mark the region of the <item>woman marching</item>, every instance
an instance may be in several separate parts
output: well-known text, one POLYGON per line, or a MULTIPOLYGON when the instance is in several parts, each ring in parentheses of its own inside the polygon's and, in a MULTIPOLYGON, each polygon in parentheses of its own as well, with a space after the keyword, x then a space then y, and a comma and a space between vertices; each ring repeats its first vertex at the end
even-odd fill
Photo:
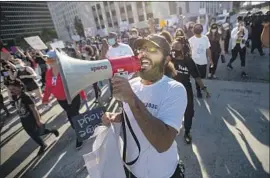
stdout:
POLYGON ((211 45, 210 50, 211 50, 211 54, 214 66, 213 64, 212 68, 210 65, 209 67, 209 71, 208 78, 211 79, 215 79, 217 78, 215 74, 217 67, 218 62, 220 55, 220 54, 225 55, 224 48, 224 41, 222 38, 222 33, 221 35, 218 31, 218 25, 215 23, 214 22, 211 26, 210 30, 206 35, 208 38, 211 45))
POLYGON ((186 89, 187 93, 187 97, 188 101, 187 106, 184 117, 184 123, 185 131, 184 138, 186 143, 189 144, 191 143, 192 139, 190 134, 190 130, 192 125, 192 119, 194 115, 194 111, 193 96, 192 86, 190 80, 190 75, 194 78, 199 85, 202 91, 204 91, 206 95, 206 98, 210 96, 205 85, 203 83, 201 79, 197 68, 195 63, 194 62, 191 57, 191 50, 189 46, 188 40, 183 36, 178 36, 172 44, 172 49, 171 53, 172 61, 177 72, 177 74, 174 78, 174 79, 183 84, 186 89))

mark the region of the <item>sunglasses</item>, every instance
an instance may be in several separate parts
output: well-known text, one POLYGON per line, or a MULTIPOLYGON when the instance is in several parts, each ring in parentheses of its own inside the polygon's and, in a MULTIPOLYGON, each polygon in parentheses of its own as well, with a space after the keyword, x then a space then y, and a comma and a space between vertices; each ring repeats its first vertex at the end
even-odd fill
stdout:
POLYGON ((138 53, 143 52, 156 53, 158 50, 158 48, 153 46, 152 47, 148 47, 146 46, 141 48, 140 48, 136 51, 140 52, 138 53))

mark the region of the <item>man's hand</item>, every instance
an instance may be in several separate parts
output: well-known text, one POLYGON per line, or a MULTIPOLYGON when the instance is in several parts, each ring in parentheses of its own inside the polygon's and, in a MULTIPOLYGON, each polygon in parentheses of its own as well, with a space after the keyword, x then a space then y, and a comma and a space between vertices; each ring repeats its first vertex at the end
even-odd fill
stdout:
POLYGON ((213 61, 211 59, 210 61, 210 66, 211 68, 214 67, 213 61))
POLYGON ((102 117, 101 119, 103 124, 104 125, 109 126, 111 122, 112 123, 118 123, 122 121, 122 118, 120 113, 115 113, 105 112, 105 113, 102 117))
POLYGON ((128 79, 121 77, 116 76, 112 78, 113 95, 117 100, 122 101, 128 103, 132 101, 135 95, 132 89, 128 80, 128 79))
POLYGON ((38 121, 37 122, 37 126, 40 128, 43 124, 42 122, 38 121))

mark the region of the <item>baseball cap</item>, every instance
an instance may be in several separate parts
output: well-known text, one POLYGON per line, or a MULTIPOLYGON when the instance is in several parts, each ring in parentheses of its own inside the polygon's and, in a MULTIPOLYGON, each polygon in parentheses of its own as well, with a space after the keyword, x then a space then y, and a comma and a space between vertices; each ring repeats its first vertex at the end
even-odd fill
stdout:
POLYGON ((218 27, 219 26, 215 23, 214 22, 211 26, 211 29, 217 29, 218 27))
POLYGON ((46 57, 50 59, 56 59, 57 55, 56 56, 56 51, 55 50, 51 50, 47 52, 45 56, 46 57))
POLYGON ((166 37, 160 36, 162 35, 152 34, 154 35, 149 35, 145 38, 138 39, 135 41, 134 42, 134 47, 135 49, 139 49, 143 44, 148 43, 153 45, 158 48, 162 50, 164 55, 167 56, 170 54, 170 46, 168 42, 165 38, 166 37))

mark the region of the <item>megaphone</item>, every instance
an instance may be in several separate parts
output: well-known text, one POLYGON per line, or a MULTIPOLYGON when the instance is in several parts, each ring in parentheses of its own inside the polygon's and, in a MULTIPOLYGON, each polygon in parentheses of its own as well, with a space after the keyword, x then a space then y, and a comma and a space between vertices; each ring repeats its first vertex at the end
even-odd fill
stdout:
POLYGON ((110 59, 106 59, 95 61, 87 61, 79 59, 73 58, 57 50, 56 49, 57 58, 57 62, 59 69, 65 92, 66 98, 70 105, 73 99, 73 98, 79 94, 79 92, 92 84, 103 80, 112 78, 115 75, 125 75, 133 73, 139 71, 141 67, 138 57, 134 56, 128 56, 110 59))

